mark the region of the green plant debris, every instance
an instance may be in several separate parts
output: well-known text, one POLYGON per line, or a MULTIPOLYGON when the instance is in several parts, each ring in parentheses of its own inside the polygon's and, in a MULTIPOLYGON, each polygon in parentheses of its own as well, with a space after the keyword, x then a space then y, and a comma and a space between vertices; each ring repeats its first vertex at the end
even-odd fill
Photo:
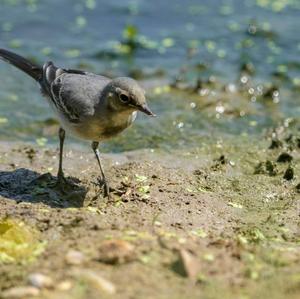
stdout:
POLYGON ((0 117, 0 126, 2 124, 6 124, 8 121, 8 119, 3 117, 0 117))
POLYGON ((176 233, 168 231, 162 230, 161 229, 158 233, 159 237, 162 237, 168 239, 177 238, 178 240, 178 237, 176 233))
POLYGON ((46 243, 39 241, 39 235, 37 231, 20 221, 9 219, 5 219, 0 221, 0 264, 7 263, 11 263, 20 262, 25 263, 33 261, 34 259, 42 253, 45 248, 46 243))
POLYGON ((96 5, 96 0, 86 0, 85 2, 85 6, 89 9, 91 10, 95 9, 96 5))
POLYGON ((184 189, 186 190, 186 191, 190 193, 194 193, 197 192, 197 191, 191 188, 188 187, 184 189))
POLYGON ((37 138, 36 141, 37 144, 42 147, 46 145, 48 140, 46 140, 48 139, 43 137, 41 138, 37 138))
POLYGON ((15 102, 19 100, 19 96, 16 94, 12 93, 8 95, 8 100, 15 102))
POLYGON ((21 48, 23 44, 21 40, 17 39, 14 39, 9 42, 9 46, 12 48, 21 48))
POLYGON ((148 179, 147 176, 135 174, 135 178, 137 182, 144 182, 148 179))
POLYGON ((238 235, 237 238, 237 240, 240 245, 244 245, 248 244, 248 242, 247 238, 241 235, 238 235))
POLYGON ((82 28, 86 26, 87 25, 87 21, 86 18, 85 18, 82 16, 77 16, 76 18, 76 22, 75 20, 76 25, 78 28, 82 28))
POLYGON ((207 253, 203 255, 203 259, 208 262, 213 262, 215 260, 215 256, 211 253, 207 253))
POLYGON ((51 53, 52 55, 52 48, 50 47, 45 47, 41 49, 41 53, 46 56, 50 55, 51 53))
POLYGON ((208 279, 206 275, 202 273, 198 273, 197 278, 196 276, 196 281, 199 283, 207 283, 208 281, 208 279))
POLYGON ((69 49, 64 52, 64 53, 67 58, 75 58, 79 57, 81 53, 79 49, 69 49))
POLYGON ((138 188, 138 190, 139 192, 144 193, 148 193, 150 189, 150 186, 149 185, 145 185, 138 188))
POLYGON ((135 40, 137 38, 138 34, 138 30, 136 26, 130 25, 128 25, 124 28, 123 33, 123 38, 129 40, 135 40))
POLYGON ((275 12, 280 12, 289 7, 294 7, 292 6, 296 5, 296 1, 292 0, 256 0, 256 4, 261 7, 269 9, 275 12))
POLYGON ((145 264, 149 264, 151 260, 151 256, 149 255, 145 255, 147 254, 139 256, 139 258, 138 258, 141 263, 145 264))
POLYGON ((122 239, 126 241, 146 240, 152 240, 155 238, 149 232, 145 231, 140 231, 142 232, 131 230, 126 230, 128 231, 124 231, 123 234, 122 239))
POLYGON ((92 213, 100 214, 104 214, 103 213, 99 208, 90 206, 86 208, 86 210, 92 213))
POLYGON ((170 38, 166 38, 162 40, 162 46, 166 48, 172 47, 176 44, 175 43, 174 39, 170 38))
POLYGON ((114 201, 114 205, 115 207, 119 207, 123 205, 124 205, 124 204, 121 199, 118 199, 114 201))
POLYGON ((233 202, 230 202, 226 203, 230 206, 231 206, 235 208, 242 209, 243 207, 243 205, 233 202))
MULTIPOLYGON (((238 238, 241 240, 247 240, 248 242, 255 243, 259 243, 266 240, 266 238, 264 234, 263 234, 259 228, 253 227, 255 228, 250 228, 245 231, 243 235, 244 239, 238 238)), ((243 243, 245 243, 244 241, 243 243)))
POLYGON ((245 276, 253 280, 257 280, 259 278, 259 274, 258 271, 254 270, 255 269, 248 268, 247 270, 246 268, 245 275, 245 276))
POLYGON ((166 85, 162 86, 158 86, 153 89, 154 94, 158 95, 166 93, 168 93, 172 90, 171 89, 169 85, 166 85))
POLYGON ((205 238, 207 237, 207 233, 202 229, 200 228, 196 230, 192 230, 191 233, 191 234, 201 238, 205 238))

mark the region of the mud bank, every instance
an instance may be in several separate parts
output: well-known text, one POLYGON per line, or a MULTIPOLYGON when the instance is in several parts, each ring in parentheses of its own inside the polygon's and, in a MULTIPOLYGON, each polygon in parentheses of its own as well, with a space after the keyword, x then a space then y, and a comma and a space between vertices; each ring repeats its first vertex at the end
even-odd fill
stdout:
POLYGON ((268 140, 249 145, 246 139, 242 147, 230 142, 217 142, 194 150, 168 153, 147 150, 113 155, 104 155, 105 166, 113 191, 112 199, 103 198, 97 179, 98 171, 92 152, 78 150, 66 152, 65 169, 69 184, 64 189, 57 187, 55 173, 58 160, 57 149, 12 143, 1 143, 0 150, 0 237, 11 242, 9 246, 19 245, 29 239, 17 237, 19 232, 22 236, 22 228, 26 228, 27 236, 32 230, 39 249, 26 256, 15 255, 20 246, 13 252, 0 245, 0 287, 3 298, 17 298, 16 292, 21 292, 18 298, 179 298, 299 298, 300 293, 299 204, 299 149, 295 139, 294 148, 287 140, 277 144, 268 140), (21 227, 14 232, 14 224, 21 227))

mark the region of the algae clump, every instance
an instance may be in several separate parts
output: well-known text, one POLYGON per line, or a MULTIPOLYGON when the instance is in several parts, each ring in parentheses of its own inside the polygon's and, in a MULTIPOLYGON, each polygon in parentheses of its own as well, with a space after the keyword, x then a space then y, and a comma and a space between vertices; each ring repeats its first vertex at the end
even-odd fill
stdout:
POLYGON ((0 222, 0 264, 17 262, 26 263, 30 262, 35 259, 38 255, 42 253, 45 247, 46 243, 39 240, 39 236, 38 232, 21 221, 9 219, 2 219, 0 222))

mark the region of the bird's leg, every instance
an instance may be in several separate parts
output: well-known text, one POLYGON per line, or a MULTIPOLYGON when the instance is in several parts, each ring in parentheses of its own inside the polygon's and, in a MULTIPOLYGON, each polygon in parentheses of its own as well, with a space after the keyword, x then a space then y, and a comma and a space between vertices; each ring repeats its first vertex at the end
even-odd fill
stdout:
POLYGON ((61 184, 66 182, 66 179, 65 179, 62 167, 63 155, 63 150, 65 135, 65 131, 61 126, 59 129, 59 139, 60 143, 59 154, 59 165, 57 177, 58 177, 58 182, 61 184))
POLYGON ((103 181, 104 185, 104 196, 110 197, 109 186, 105 176, 101 161, 100 156, 99 149, 98 151, 99 142, 94 142, 96 141, 92 142, 92 148, 94 152, 99 165, 103 181))

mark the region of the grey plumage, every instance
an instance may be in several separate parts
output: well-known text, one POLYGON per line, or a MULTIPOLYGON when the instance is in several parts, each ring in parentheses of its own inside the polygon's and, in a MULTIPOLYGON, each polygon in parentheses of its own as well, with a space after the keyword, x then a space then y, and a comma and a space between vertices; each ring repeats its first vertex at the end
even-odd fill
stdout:
POLYGON ((0 58, 12 64, 26 73, 37 81, 40 85, 42 94, 47 98, 51 106, 58 117, 61 125, 60 134, 60 159, 58 177, 60 181, 64 180, 62 169, 62 153, 65 134, 65 130, 83 139, 93 141, 92 146, 97 158, 104 181, 107 193, 109 193, 109 189, 102 168, 98 150, 98 143, 103 140, 112 137, 126 129, 135 119, 137 111, 141 111, 149 115, 155 116, 148 107, 146 102, 144 90, 140 87, 136 81, 130 78, 124 77, 113 79, 87 72, 79 70, 66 69, 57 67, 51 62, 47 62, 41 67, 12 52, 0 48, 0 58))

